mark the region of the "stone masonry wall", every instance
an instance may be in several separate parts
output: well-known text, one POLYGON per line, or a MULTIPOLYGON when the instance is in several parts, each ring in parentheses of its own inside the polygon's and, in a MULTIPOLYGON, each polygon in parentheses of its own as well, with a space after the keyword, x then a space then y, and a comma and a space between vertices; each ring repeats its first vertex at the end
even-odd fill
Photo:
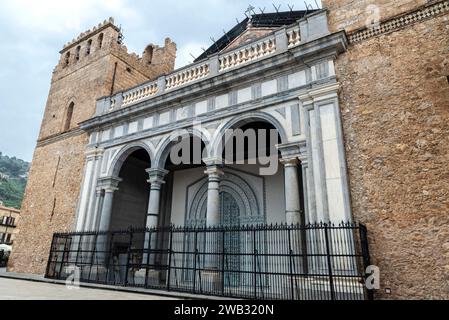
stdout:
MULTIPOLYGON (((445 14, 408 26, 398 31, 368 39, 349 46, 348 51, 337 59, 337 76, 341 86, 340 100, 346 146, 354 219, 368 226, 372 263, 380 267, 381 277, 381 288, 375 298, 396 299, 449 299, 449 293, 449 113, 449 15, 445 14), (385 293, 385 288, 391 288, 391 295, 385 293)), ((338 29, 343 18, 331 10, 329 13, 333 30, 338 29)), ((413 1, 395 1, 397 9, 412 6, 413 1)), ((332 6, 343 3, 348 7, 353 1, 332 1, 332 6)), ((390 1, 375 1, 383 5, 390 1)))
POLYGON ((53 233, 73 230, 73 225, 84 165, 84 154, 87 141, 87 134, 82 134, 53 143, 43 147, 36 148, 33 159, 21 212, 20 231, 17 237, 9 265, 9 271, 44 275, 53 233))
POLYGON ((381 20, 387 19, 413 9, 421 5, 424 5, 433 1, 425 0, 322 0, 323 9, 325 7, 330 12, 329 17, 330 31, 333 32, 344 30, 350 32, 365 26, 367 21, 371 21, 370 17, 372 17, 376 13, 371 6, 374 5, 379 9, 379 16, 381 20))

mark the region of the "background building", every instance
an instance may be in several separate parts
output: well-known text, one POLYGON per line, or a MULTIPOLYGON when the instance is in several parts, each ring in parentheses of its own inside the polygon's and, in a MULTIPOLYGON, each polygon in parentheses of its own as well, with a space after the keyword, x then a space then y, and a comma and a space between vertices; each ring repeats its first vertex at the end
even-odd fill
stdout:
POLYGON ((15 238, 18 231, 18 223, 20 216, 20 210, 5 207, 0 204, 0 244, 4 244, 12 246, 14 243, 15 238))

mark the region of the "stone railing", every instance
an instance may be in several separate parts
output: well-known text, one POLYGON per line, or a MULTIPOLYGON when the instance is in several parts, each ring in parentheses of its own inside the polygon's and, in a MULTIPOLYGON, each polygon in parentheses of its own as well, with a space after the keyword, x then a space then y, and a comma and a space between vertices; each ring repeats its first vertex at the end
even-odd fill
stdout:
POLYGON ((219 71, 221 72, 230 68, 236 67, 242 64, 256 60, 271 54, 276 51, 276 40, 274 35, 269 36, 271 37, 266 38, 233 51, 225 54, 219 57, 219 71))
POLYGON ((300 44, 301 38, 300 34, 300 30, 299 26, 295 26, 294 28, 287 29, 286 34, 287 32, 288 47, 290 48, 300 44))
POLYGON ((146 98, 153 96, 158 92, 158 86, 157 82, 151 82, 145 84, 141 86, 130 90, 123 93, 123 97, 122 106, 126 106, 139 101, 146 98))
POLYGON ((209 63, 202 63, 202 64, 189 67, 178 72, 172 75, 167 76, 166 81, 166 90, 170 90, 189 83, 203 78, 208 76, 210 72, 209 63))
POLYGON ((307 16, 288 28, 281 28, 261 39, 257 39, 231 51, 220 54, 214 54, 207 59, 175 71, 171 74, 162 76, 156 80, 117 94, 114 96, 102 98, 97 101, 97 115, 113 111, 119 108, 126 107, 134 104, 194 83, 198 81, 216 76, 234 68, 278 54, 297 46, 330 34, 327 25, 326 11, 323 10, 307 16))

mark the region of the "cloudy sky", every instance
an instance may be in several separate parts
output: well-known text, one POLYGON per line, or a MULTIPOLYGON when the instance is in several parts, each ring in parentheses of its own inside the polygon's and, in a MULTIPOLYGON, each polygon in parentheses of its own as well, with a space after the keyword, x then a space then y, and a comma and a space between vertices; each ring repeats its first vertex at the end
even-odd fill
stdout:
MULTIPOLYGON (((163 44, 164 38, 168 36, 178 44, 177 68, 194 60, 190 54, 197 56, 202 52, 201 47, 208 48, 211 44, 210 36, 217 39, 236 24, 236 17, 240 22, 245 18, 244 13, 250 4, 257 8, 266 8, 266 12, 274 12, 273 3, 281 6, 281 11, 289 10, 287 4, 294 5, 294 10, 305 9, 304 1, 260 0, 146 0, 80 0, 72 1, 50 0, 0 0, 0 122, 0 151, 7 155, 31 161, 43 114, 48 93, 52 71, 59 59, 59 52, 64 44, 81 33, 111 16, 115 18, 116 24, 121 25, 125 36, 125 43, 130 51, 140 54, 148 43, 163 44)), ((306 1, 316 7, 315 0, 306 1)))

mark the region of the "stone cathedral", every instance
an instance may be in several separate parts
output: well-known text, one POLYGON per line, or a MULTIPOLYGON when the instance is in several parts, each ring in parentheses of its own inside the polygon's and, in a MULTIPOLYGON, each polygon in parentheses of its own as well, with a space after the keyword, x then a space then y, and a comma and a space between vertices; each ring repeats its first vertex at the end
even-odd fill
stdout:
MULTIPOLYGON (((163 45, 149 44, 141 56, 128 52, 119 29, 111 19, 82 34, 64 46, 52 77, 50 90, 23 203, 21 225, 8 269, 21 273, 45 274, 53 233, 122 230, 129 227, 154 228, 170 226, 193 226, 338 223, 359 222, 367 226, 371 261, 380 271, 380 286, 375 292, 375 298, 449 298, 449 169, 449 1, 405 0, 395 1, 359 0, 323 0, 323 10, 252 13, 190 64, 175 71, 176 44, 168 37, 163 45), (224 163, 223 158, 226 132, 230 129, 275 131, 276 170, 270 175, 261 174, 265 166, 255 162, 242 164, 224 163), (170 156, 177 143, 179 130, 201 155, 200 162, 177 165, 170 156)), ((267 147, 258 137, 258 149, 267 147)), ((245 159, 251 158, 245 149, 245 159)))

